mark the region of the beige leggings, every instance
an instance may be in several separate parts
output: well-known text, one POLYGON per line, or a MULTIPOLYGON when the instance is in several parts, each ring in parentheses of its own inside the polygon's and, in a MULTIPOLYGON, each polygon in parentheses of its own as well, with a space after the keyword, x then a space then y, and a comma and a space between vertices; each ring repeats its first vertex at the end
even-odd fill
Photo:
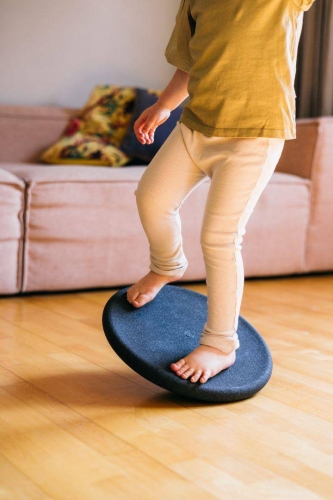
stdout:
POLYGON ((244 285, 244 271, 241 250, 245 227, 260 196, 271 177, 282 153, 285 139, 281 138, 251 137, 240 138, 209 136, 189 128, 179 120, 172 132, 147 167, 142 176, 135 191, 137 206, 141 222, 148 239, 150 248, 150 269, 159 274, 171 276, 179 274, 187 268, 188 262, 183 250, 179 209, 189 194, 209 177, 211 180, 202 223, 200 240, 206 271, 208 316, 201 335, 200 344, 214 347, 225 353, 230 353, 240 345, 237 333, 238 320, 244 285))

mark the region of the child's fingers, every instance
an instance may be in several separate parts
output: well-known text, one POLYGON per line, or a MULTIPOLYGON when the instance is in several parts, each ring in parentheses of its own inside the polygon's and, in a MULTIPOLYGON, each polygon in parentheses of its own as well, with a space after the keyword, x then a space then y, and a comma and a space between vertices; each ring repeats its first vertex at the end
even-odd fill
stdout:
POLYGON ((133 128, 138 140, 143 144, 147 143, 146 142, 146 134, 142 132, 142 129, 145 124, 145 116, 142 114, 136 121, 134 124, 133 128))
POLYGON ((134 131, 137 133, 143 134, 142 129, 145 124, 145 117, 141 115, 136 121, 134 125, 134 131))
POLYGON ((134 129, 136 133, 138 140, 143 143, 152 143, 154 140, 154 135, 156 128, 156 121, 153 117, 149 117, 149 114, 143 113, 136 121, 134 125, 134 129))
POLYGON ((154 136, 156 128, 157 127, 151 127, 144 135, 144 137, 147 143, 150 144, 154 141, 154 136))
POLYGON ((155 127, 153 126, 148 127, 150 126, 146 124, 141 128, 142 133, 141 137, 149 144, 153 142, 154 138, 155 127))
POLYGON ((156 129, 157 128, 152 128, 154 129, 151 129, 148 135, 149 135, 149 139, 153 142, 154 140, 154 136, 156 129))
POLYGON ((152 129, 153 131, 156 127, 156 118, 153 116, 149 116, 149 114, 146 118, 144 123, 142 127, 141 126, 141 131, 145 134, 149 134, 152 129))

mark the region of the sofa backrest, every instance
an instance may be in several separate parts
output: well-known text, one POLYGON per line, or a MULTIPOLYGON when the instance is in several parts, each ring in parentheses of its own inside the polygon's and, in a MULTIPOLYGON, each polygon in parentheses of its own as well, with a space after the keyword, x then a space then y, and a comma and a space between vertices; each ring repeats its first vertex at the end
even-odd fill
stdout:
POLYGON ((39 106, 22 106, 0 105, 0 162, 26 162, 31 163, 38 162, 41 152, 57 140, 65 129, 71 117, 75 116, 79 109, 75 108, 70 108, 39 106))
MULTIPOLYGON (((0 162, 19 163, 19 162, 38 163, 41 153, 58 139, 65 129, 70 119, 79 112, 81 108, 72 108, 45 106, 22 106, 0 105, 0 162)), ((313 160, 320 130, 327 130, 330 137, 333 123, 333 117, 329 116, 314 118, 301 118, 296 120, 297 139, 286 141, 282 155, 275 171, 290 173, 311 179, 311 173, 313 160)))

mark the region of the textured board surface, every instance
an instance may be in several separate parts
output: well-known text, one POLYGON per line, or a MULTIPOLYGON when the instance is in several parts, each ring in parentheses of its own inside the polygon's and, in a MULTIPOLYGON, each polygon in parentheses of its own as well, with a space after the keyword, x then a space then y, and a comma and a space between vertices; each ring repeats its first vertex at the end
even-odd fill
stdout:
POLYGON ((170 364, 189 354, 199 343, 200 336, 207 317, 207 296, 175 285, 167 284, 159 292, 153 300, 138 309, 127 301, 126 294, 128 287, 122 288, 109 299, 104 308, 102 318, 102 325, 109 344, 117 354, 129 367, 148 380, 165 389, 189 398, 218 403, 242 400, 252 396, 266 385, 271 376, 273 367, 271 354, 264 340, 251 324, 239 315, 238 331, 240 346, 236 351, 236 360, 234 364, 213 377, 203 384, 182 379, 171 370, 170 364))

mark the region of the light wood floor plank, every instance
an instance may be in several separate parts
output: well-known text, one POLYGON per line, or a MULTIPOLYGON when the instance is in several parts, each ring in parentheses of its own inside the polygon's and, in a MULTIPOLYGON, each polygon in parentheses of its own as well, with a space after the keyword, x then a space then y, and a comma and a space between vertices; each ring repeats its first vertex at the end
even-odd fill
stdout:
POLYGON ((0 498, 3 499, 28 500, 26 499, 37 500, 48 500, 52 498, 47 495, 28 478, 0 454, 0 498))
MULTIPOLYGON (((274 364, 272 377, 267 385, 252 398, 234 403, 216 405, 187 399, 164 390, 135 373, 112 351, 102 330, 101 315, 106 302, 117 290, 81 291, 70 293, 28 294, 24 296, 0 298, 0 499, 33 499, 155 499, 250 499, 301 498, 305 500, 333 499, 333 345, 331 341, 333 313, 333 274, 246 280, 241 313, 264 337, 271 351, 274 364)), ((206 294, 205 283, 178 283, 178 285, 206 294)))

